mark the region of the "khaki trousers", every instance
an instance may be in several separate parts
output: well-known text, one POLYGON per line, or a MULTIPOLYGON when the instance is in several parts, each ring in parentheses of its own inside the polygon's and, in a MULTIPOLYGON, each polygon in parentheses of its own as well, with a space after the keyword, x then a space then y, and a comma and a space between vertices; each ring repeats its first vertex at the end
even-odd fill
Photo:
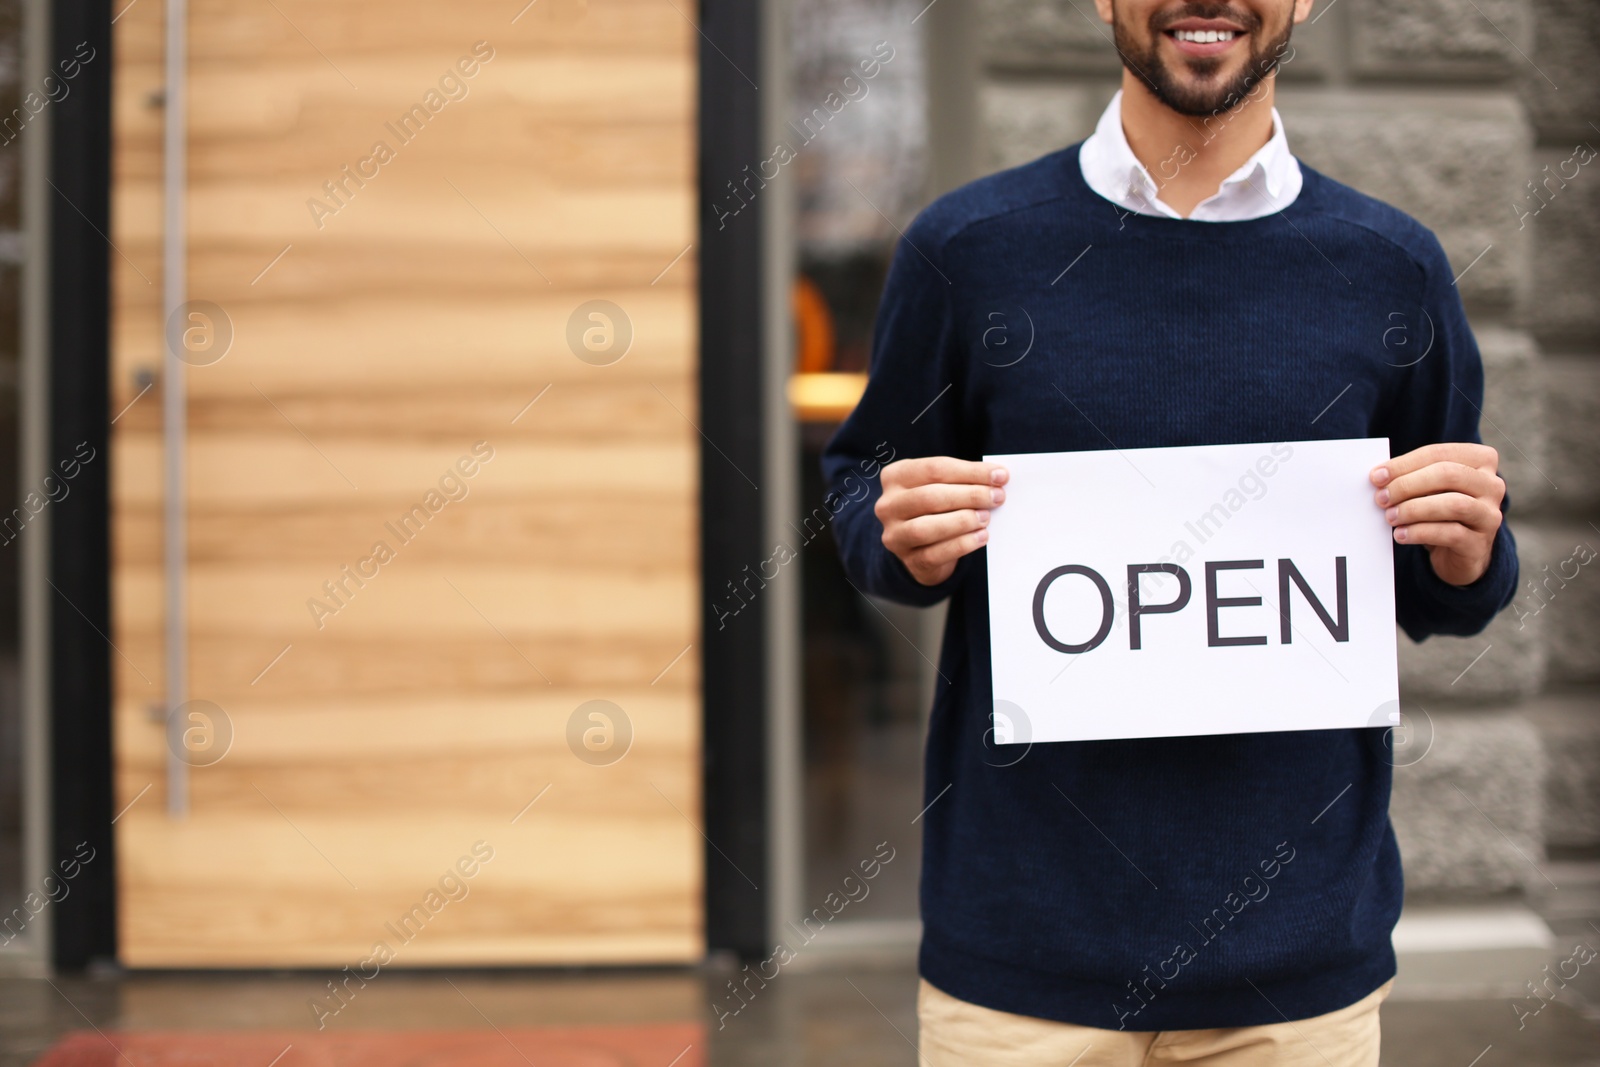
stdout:
POLYGON ((1315 1018, 1242 1028, 1152 1032, 1099 1029, 1003 1012, 971 1004, 951 996, 922 979, 919 990, 920 1067, 1139 1067, 1158 1064, 1202 1064, 1214 1067, 1376 1067, 1379 1061, 1379 1007, 1393 986, 1393 979, 1355 1004, 1315 1018))

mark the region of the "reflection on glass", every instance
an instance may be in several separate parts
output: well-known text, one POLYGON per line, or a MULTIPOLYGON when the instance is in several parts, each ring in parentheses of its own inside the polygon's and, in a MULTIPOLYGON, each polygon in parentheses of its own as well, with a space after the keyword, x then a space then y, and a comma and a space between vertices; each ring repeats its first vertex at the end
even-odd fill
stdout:
MULTIPOLYGON (((788 392, 801 426, 801 515, 827 515, 818 465, 821 448, 860 395, 869 361, 872 322, 895 240, 925 199, 927 155, 924 49, 915 19, 923 3, 896 0, 795 0, 792 9, 793 108, 788 128, 797 196, 796 373, 788 392)), ((915 919, 921 799, 921 748, 938 640, 925 612, 866 599, 851 586, 841 569, 830 530, 817 518, 806 529, 804 556, 804 695, 806 875, 802 907, 814 908, 885 841, 895 849, 895 860, 840 920, 915 919)))

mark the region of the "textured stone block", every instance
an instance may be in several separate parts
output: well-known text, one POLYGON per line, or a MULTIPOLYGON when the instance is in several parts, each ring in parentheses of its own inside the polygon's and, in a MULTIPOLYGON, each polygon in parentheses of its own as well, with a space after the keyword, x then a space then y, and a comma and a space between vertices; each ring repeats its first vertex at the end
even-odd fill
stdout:
POLYGON ((1600 847, 1600 690, 1590 688, 1542 697, 1524 710, 1542 738, 1547 766, 1544 827, 1547 847, 1586 848, 1600 847))
MULTIPOLYGON (((1516 187, 1512 214, 1533 236, 1532 284, 1523 318, 1538 337, 1562 340, 1582 339, 1591 343, 1600 338, 1600 238, 1600 131, 1589 130, 1586 138, 1576 138, 1558 147, 1540 149, 1528 173, 1516 187)), ((1600 76, 1590 75, 1599 84, 1600 76)))
MULTIPOLYGON (((1552 506, 1569 513, 1592 513, 1600 509, 1600 356, 1581 357, 1548 357, 1541 361, 1541 374, 1546 390, 1545 405, 1548 423, 1545 472, 1557 488, 1550 493, 1552 506)), ((1594 298, 1600 302, 1600 288, 1594 298)))
POLYGON ((984 173, 1019 165, 1087 137, 1114 90, 1112 86, 1090 87, 1041 79, 1022 82, 987 83, 981 90, 981 112, 984 129, 984 173))
POLYGON ((1526 242, 1510 207, 1515 191, 1533 174, 1529 154, 1531 135, 1516 99, 1508 94, 1464 90, 1456 92, 1339 93, 1288 89, 1278 95, 1291 146, 1306 164, 1412 215, 1436 232, 1460 278, 1459 285, 1465 299, 1506 304, 1516 300, 1526 268, 1526 242))
POLYGON ((1505 77, 1512 73, 1532 43, 1527 0, 1353 0, 1349 17, 1353 25, 1352 44, 1353 68, 1358 74, 1405 78, 1440 77, 1505 77))
POLYGON ((1418 757, 1395 768, 1391 815, 1401 850, 1408 893, 1425 896, 1496 894, 1545 884, 1533 864, 1543 859, 1545 756, 1537 731, 1527 719, 1513 711, 1449 712, 1434 711, 1431 716, 1431 745, 1418 757))
POLYGON ((1515 514, 1524 514, 1544 502, 1553 490, 1544 472, 1548 471, 1547 447, 1548 425, 1545 418, 1544 391, 1538 347, 1526 333, 1494 327, 1474 329, 1484 367, 1485 392, 1479 430, 1484 441, 1500 453, 1500 470, 1507 483, 1515 514))
POLYGON ((980 18, 984 28, 982 43, 984 62, 990 69, 1095 71, 1116 72, 1122 66, 1114 48, 1111 28, 1099 20, 1092 3, 1070 0, 980 0, 980 18))
POLYGON ((1596 55, 1600 55, 1600 6, 1593 0, 1532 0, 1533 46, 1525 49, 1530 59, 1516 68, 1527 109, 1542 138, 1563 141, 1594 136, 1590 122, 1600 122, 1600 77, 1595 76, 1596 55))
POLYGON ((1537 629, 1537 638, 1544 647, 1549 683, 1573 683, 1600 680, 1600 530, 1585 522, 1563 522, 1556 526, 1547 520, 1536 525, 1527 523, 1518 529, 1524 543, 1521 554, 1524 564, 1518 596, 1508 610, 1520 626, 1537 629))

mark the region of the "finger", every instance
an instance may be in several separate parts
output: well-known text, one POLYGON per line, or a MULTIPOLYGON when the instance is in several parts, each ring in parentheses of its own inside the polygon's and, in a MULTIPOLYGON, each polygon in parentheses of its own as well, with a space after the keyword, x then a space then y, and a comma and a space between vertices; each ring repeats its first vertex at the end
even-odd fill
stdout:
POLYGON ((988 541, 988 530, 985 528, 931 545, 921 547, 910 553, 911 560, 920 566, 928 568, 935 568, 959 559, 982 547, 988 541))
POLYGON ((1399 543, 1443 548, 1468 554, 1481 551, 1484 543, 1483 534, 1465 525, 1454 522, 1425 522, 1394 528, 1394 540, 1399 543))
POLYGON ((1443 461, 1395 478, 1375 493, 1375 498, 1381 507, 1398 504, 1406 500, 1442 493, 1460 493, 1493 501, 1497 506, 1504 493, 1504 482, 1494 473, 1451 461, 1443 461))
POLYGON ((1490 446, 1464 442, 1447 442, 1423 446, 1387 461, 1372 470, 1369 476, 1375 486, 1383 486, 1393 479, 1414 472, 1434 463, 1451 462, 1494 472, 1498 472, 1498 452, 1490 446))
POLYGON ((988 525, 990 513, 986 510, 967 510, 921 516, 901 524, 897 537, 903 547, 913 549, 938 543, 978 530, 988 525))
POLYGON ((879 519, 911 519, 921 516, 967 509, 987 509, 1004 502, 1005 490, 997 486, 934 483, 897 491, 880 498, 879 519))
POLYGON ((907 488, 934 483, 992 485, 1003 485, 1007 479, 1007 472, 999 464, 961 460, 943 456, 908 459, 894 462, 883 469, 882 476, 885 483, 907 488))
POLYGON ((1491 532, 1499 528, 1502 517, 1499 509, 1485 500, 1461 493, 1451 492, 1431 495, 1409 500, 1386 509, 1385 517, 1393 527, 1425 522, 1457 522, 1477 530, 1491 532))

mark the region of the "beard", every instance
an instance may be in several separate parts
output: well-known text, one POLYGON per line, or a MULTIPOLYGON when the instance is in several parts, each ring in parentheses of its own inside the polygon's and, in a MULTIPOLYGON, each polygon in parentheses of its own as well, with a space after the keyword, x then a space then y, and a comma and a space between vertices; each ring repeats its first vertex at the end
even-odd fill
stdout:
POLYGON ((1134 39, 1123 19, 1113 20, 1114 41, 1125 66, 1145 83, 1162 103, 1183 116, 1202 117, 1233 109, 1245 100, 1246 95, 1276 70, 1287 49, 1293 22, 1287 19, 1283 31, 1251 52, 1243 67, 1231 79, 1219 80, 1215 77, 1222 65, 1222 57, 1196 57, 1180 61, 1195 78, 1191 81, 1181 79, 1163 57, 1161 45, 1165 27, 1187 18, 1229 18, 1242 26, 1246 43, 1254 41, 1264 25, 1257 15, 1233 9, 1230 4, 1197 0, 1177 9, 1164 10, 1151 17, 1148 46, 1134 39))

